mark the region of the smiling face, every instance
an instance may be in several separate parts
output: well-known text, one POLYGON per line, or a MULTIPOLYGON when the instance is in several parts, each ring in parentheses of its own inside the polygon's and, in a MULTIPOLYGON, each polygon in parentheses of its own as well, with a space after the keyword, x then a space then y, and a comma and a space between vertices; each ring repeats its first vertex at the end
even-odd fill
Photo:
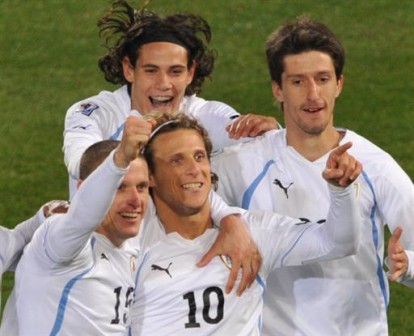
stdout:
POLYGON ((140 225, 147 207, 149 195, 149 185, 148 168, 144 159, 138 158, 130 163, 130 167, 117 191, 111 206, 102 224, 98 227, 96 231, 106 236, 115 246, 119 246, 127 239, 138 235, 140 225))
POLYGON ((210 164, 203 140, 197 131, 189 129, 179 129, 174 131, 161 134, 156 137, 153 142, 153 153, 154 171, 150 173, 150 185, 152 188, 152 195, 158 211, 165 209, 171 210, 180 216, 191 216, 203 211, 209 211, 208 195, 211 189, 211 185, 210 164))
POLYGON ((153 42, 142 45, 139 50, 139 55, 134 68, 126 57, 123 61, 123 69, 125 78, 131 83, 132 108, 137 110, 144 115, 150 112, 165 112, 170 113, 177 112, 184 96, 186 87, 191 83, 194 73, 194 67, 188 70, 188 54, 185 48, 177 44, 166 42, 153 42))
POLYGON ((317 51, 311 51, 293 55, 289 55, 284 58, 284 70, 282 74, 282 83, 281 87, 273 81, 272 86, 274 95, 279 102, 283 103, 283 110, 286 126, 290 134, 296 134, 308 136, 312 136, 319 135, 327 130, 330 131, 333 125, 333 113, 336 99, 342 91, 343 77, 336 79, 334 66, 331 58, 328 54, 317 51))

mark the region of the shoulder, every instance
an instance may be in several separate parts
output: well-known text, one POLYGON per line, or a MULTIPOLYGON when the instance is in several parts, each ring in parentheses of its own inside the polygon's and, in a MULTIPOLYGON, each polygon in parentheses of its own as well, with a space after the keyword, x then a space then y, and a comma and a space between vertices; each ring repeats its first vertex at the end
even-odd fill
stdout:
POLYGON ((342 142, 352 141, 353 145, 348 152, 357 158, 364 166, 383 165, 389 163, 395 164, 395 161, 390 154, 369 140, 362 136, 352 131, 347 130, 344 138, 342 142))
POLYGON ((238 112, 228 104, 222 102, 210 100, 206 100, 196 95, 186 96, 183 102, 183 108, 186 113, 195 117, 212 116, 217 115, 215 116, 235 117, 240 116, 238 112))
POLYGON ((109 91, 102 91, 98 94, 87 98, 77 102, 72 105, 67 111, 66 118, 76 115, 80 115, 90 117, 107 112, 115 114, 118 114, 124 110, 129 111, 130 109, 130 101, 126 86, 124 86, 113 92, 109 91))

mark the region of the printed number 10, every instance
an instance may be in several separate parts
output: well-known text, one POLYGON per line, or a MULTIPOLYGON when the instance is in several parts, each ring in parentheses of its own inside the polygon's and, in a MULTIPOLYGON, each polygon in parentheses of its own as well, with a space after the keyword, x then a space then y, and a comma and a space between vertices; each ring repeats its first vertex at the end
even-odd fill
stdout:
MULTIPOLYGON (((224 306, 224 295, 222 290, 218 287, 209 287, 203 291, 203 306, 202 315, 205 322, 211 324, 216 324, 220 322, 223 318, 224 314, 223 310, 224 306), (217 311, 214 317, 210 316, 211 300, 211 295, 214 295, 215 293, 217 300, 217 311)), ((188 300, 189 308, 189 312, 188 316, 189 322, 185 324, 185 328, 199 328, 201 324, 196 321, 196 315, 197 309, 195 297, 194 292, 190 292, 183 295, 183 300, 188 300)))

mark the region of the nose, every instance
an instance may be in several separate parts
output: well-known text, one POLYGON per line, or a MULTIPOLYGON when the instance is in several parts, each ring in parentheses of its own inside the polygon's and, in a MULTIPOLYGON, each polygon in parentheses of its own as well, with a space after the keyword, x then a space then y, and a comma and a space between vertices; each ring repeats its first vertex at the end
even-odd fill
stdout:
POLYGON ((138 208, 142 202, 141 198, 143 197, 141 194, 137 189, 138 188, 130 188, 128 195, 128 205, 135 207, 133 208, 138 208))
POLYGON ((197 176, 201 171, 200 165, 196 160, 192 159, 188 161, 187 168, 187 173, 193 175, 193 176, 197 176))
POLYGON ((157 80, 156 85, 157 83, 157 88, 164 90, 171 88, 171 82, 169 74, 165 72, 159 72, 158 77, 157 75, 157 80))
POLYGON ((319 99, 320 93, 320 89, 318 85, 315 80, 311 80, 308 84, 308 100, 313 101, 319 99))

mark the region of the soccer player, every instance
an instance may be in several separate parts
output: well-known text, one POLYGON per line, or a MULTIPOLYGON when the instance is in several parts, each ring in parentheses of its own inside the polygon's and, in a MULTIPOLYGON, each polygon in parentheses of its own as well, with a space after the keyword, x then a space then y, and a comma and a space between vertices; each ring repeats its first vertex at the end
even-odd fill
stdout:
MULTIPOLYGON (((79 165, 81 154, 92 144, 103 139, 120 139, 127 115, 144 116, 153 111, 172 113, 180 111, 195 117, 207 128, 217 150, 236 141, 241 136, 255 136, 278 126, 274 118, 251 115, 241 117, 234 109, 223 103, 215 101, 207 101, 197 96, 205 79, 210 75, 213 69, 215 53, 207 47, 211 37, 210 27, 202 17, 189 14, 179 14, 163 17, 145 9, 136 12, 126 1, 115 1, 112 7, 112 11, 99 20, 100 31, 107 41, 108 53, 99 60, 99 67, 104 72, 106 80, 112 83, 123 85, 114 92, 102 91, 97 95, 78 102, 69 108, 66 115, 63 147, 66 166, 72 179, 70 184, 73 191, 74 182, 79 176, 79 165), (225 128, 235 119, 230 138, 225 128)), ((216 244, 199 265, 204 265, 218 250, 231 256, 234 265, 227 288, 231 289, 238 270, 238 265, 242 265, 246 280, 241 283, 239 294, 255 277, 255 272, 249 273, 250 268, 259 258, 242 226, 234 216, 226 216, 227 212, 225 205, 213 193, 212 209, 223 217, 221 237, 229 237, 230 243, 216 244)), ((253 265, 254 271, 259 268, 253 265)))
POLYGON ((331 206, 325 225, 312 224, 302 225, 302 221, 268 212, 247 212, 239 209, 263 255, 264 262, 257 280, 240 298, 235 293, 225 294, 223 285, 232 265, 225 257, 217 256, 206 268, 198 268, 194 265, 196 261, 214 241, 219 231, 210 215, 209 193, 212 185, 212 173, 210 169, 210 157, 212 146, 205 130, 197 121, 183 114, 175 117, 166 114, 158 122, 159 127, 154 130, 143 152, 150 171, 150 191, 156 210, 156 216, 144 225, 144 231, 151 226, 161 228, 159 236, 146 236, 143 242, 141 259, 137 273, 136 290, 132 311, 132 335, 260 335, 263 291, 267 274, 274 268, 342 257, 356 252, 359 244, 360 219, 356 196, 354 181, 362 170, 361 165, 346 153, 351 144, 345 144, 333 151, 328 159, 323 175, 330 185, 331 206))
POLYGON ((353 144, 349 151, 364 167, 361 178, 355 186, 363 219, 361 248, 356 255, 347 258, 278 270, 270 275, 264 298, 264 324, 263 335, 388 335, 387 318, 387 306, 390 298, 387 277, 383 269, 384 243, 384 232, 386 224, 393 233, 399 225, 404 230, 400 240, 394 241, 393 249, 397 251, 397 245, 404 246, 405 251, 398 254, 399 265, 393 264, 392 279, 413 287, 414 235, 414 189, 410 178, 390 155, 363 137, 349 130, 334 127, 334 106, 343 86, 344 48, 332 31, 323 24, 309 18, 302 17, 279 28, 267 39, 266 50, 267 60, 272 82, 273 93, 284 114, 286 129, 267 133, 263 137, 227 150, 213 159, 213 168, 220 178, 218 192, 230 205, 237 205, 249 210, 262 209, 301 218, 304 228, 311 222, 325 223, 329 205, 329 191, 321 175, 331 151, 350 140, 353 144))
POLYGON ((204 80, 210 76, 214 68, 215 52, 207 47, 211 37, 211 31, 207 22, 201 17, 189 14, 178 14, 162 17, 144 8, 139 11, 135 10, 124 0, 113 2, 111 12, 101 18, 98 24, 101 33, 107 43, 108 53, 99 59, 99 67, 104 72, 106 81, 122 86, 114 92, 103 91, 96 95, 82 100, 74 104, 68 109, 65 121, 64 140, 63 148, 66 165, 70 174, 74 179, 78 179, 80 158, 85 149, 95 142, 106 139, 120 139, 126 117, 130 115, 142 116, 154 111, 173 113, 180 111, 197 118, 208 129, 215 151, 236 142, 232 138, 255 136, 277 127, 275 118, 256 115, 245 115, 241 117, 233 108, 221 102, 204 100, 196 95, 200 93, 204 80), (231 137, 224 128, 234 121, 231 137))
POLYGON ((127 240, 137 234, 148 203, 148 169, 145 160, 138 156, 141 146, 147 141, 151 128, 151 123, 136 118, 127 122, 121 143, 106 157, 107 149, 113 142, 102 142, 92 145, 84 154, 81 161, 80 177, 82 181, 67 214, 52 216, 38 229, 25 250, 16 270, 16 302, 19 325, 19 335, 125 335, 130 320, 129 313, 134 291, 134 277, 138 252, 127 240))

